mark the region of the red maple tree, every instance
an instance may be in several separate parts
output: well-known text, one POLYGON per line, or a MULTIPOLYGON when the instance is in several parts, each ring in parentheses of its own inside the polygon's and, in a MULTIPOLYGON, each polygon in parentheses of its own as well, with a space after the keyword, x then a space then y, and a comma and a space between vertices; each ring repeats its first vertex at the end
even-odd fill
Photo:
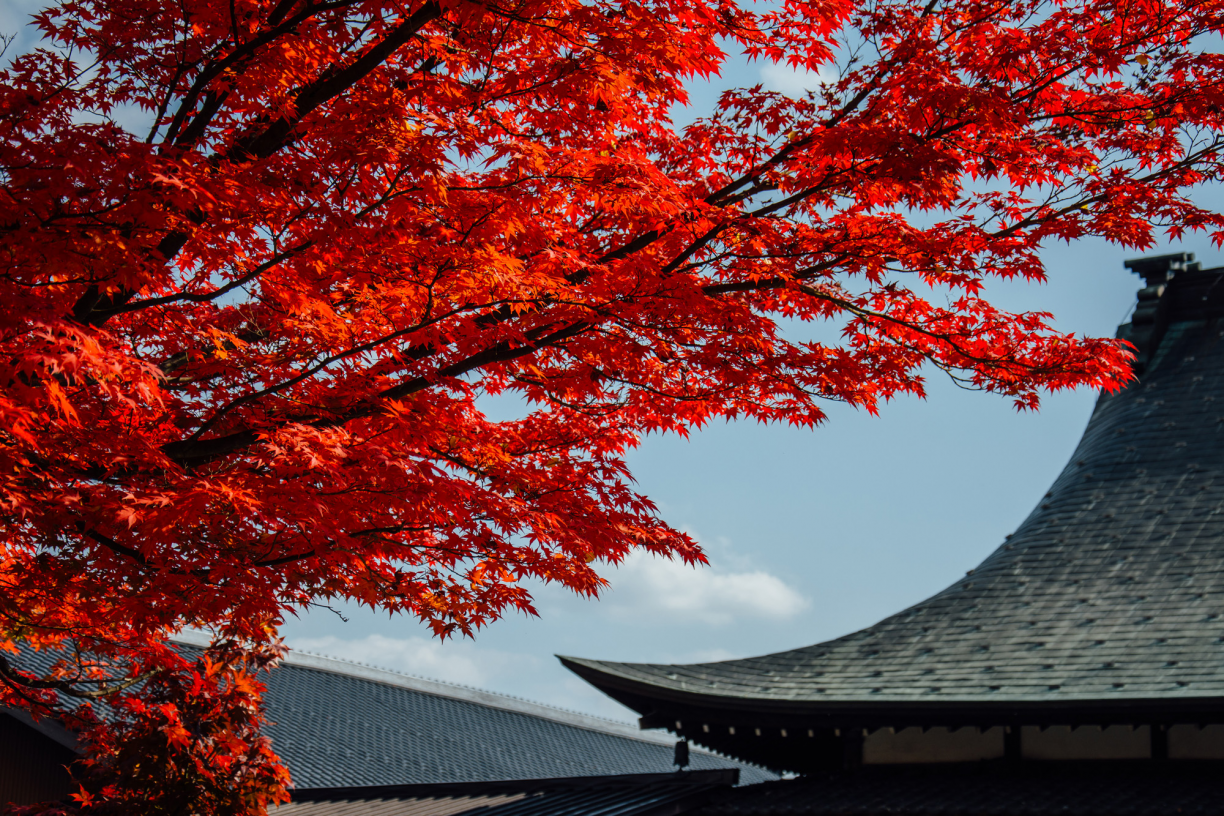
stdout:
POLYGON ((523 578, 546 579, 594 595, 599 564, 616 563, 635 547, 700 563, 701 551, 633 490, 622 456, 645 432, 682 432, 721 416, 817 425, 826 399, 872 410, 896 393, 922 393, 926 365, 1033 407, 1041 390, 1121 384, 1128 376, 1126 351, 1113 341, 1058 334, 1045 314, 1005 314, 981 297, 988 277, 1042 279, 1041 243, 1097 235, 1135 248, 1194 229, 1218 236, 1224 220, 1187 199, 1190 187, 1219 177, 1224 58, 1204 46, 1224 28, 1222 0, 787 0, 757 9, 728 0, 67 0, 35 17, 46 47, 15 57, 0 76, 0 418, 0 703, 74 723, 88 749, 73 810, 250 813, 282 798, 287 777, 259 733, 257 670, 277 657, 276 629, 290 609, 343 598, 423 618, 440 635, 469 632, 510 609, 531 609, 523 578), (689 80, 719 73, 727 48, 831 77, 803 99, 751 88, 730 92, 687 128, 670 122, 689 80), (186 625, 216 631, 218 646, 202 654, 175 652, 166 637, 186 625), (522 400, 522 418, 494 422, 481 409, 496 394, 522 400), (161 756, 156 774, 132 753, 161 756))

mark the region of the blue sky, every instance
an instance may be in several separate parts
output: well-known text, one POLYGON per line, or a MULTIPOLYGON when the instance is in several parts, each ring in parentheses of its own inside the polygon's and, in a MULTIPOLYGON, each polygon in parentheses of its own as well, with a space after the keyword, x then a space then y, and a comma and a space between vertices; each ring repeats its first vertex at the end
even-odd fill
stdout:
MULTIPOLYGON (((683 438, 649 437, 629 459, 641 491, 654 498, 666 520, 696 536, 706 547, 711 566, 698 570, 642 556, 607 574, 612 586, 600 601, 582 600, 545 586, 537 591, 540 618, 514 617, 494 624, 473 640, 437 641, 412 620, 343 607, 347 622, 324 610, 289 622, 283 632, 294 647, 626 720, 634 716, 566 672, 553 657, 557 653, 628 661, 681 662, 742 657, 806 645, 854 631, 942 589, 989 554, 1025 517, 1068 459, 1092 409, 1096 394, 1083 392, 1049 396, 1038 413, 1017 413, 1007 399, 961 390, 935 373, 927 401, 907 398, 890 403, 877 418, 840 405, 829 406, 829 423, 813 431, 748 423, 717 424, 683 438)), ((1123 270, 1122 260, 1139 254, 1096 241, 1050 247, 1043 256, 1051 279, 1044 287, 1010 282, 991 287, 991 298, 1004 308, 1051 310, 1062 330, 1110 336, 1132 307, 1139 280, 1123 270)), ((694 86, 693 109, 708 108, 720 87, 760 83, 783 92, 798 92, 806 79, 778 66, 760 66, 734 61, 720 82, 694 86)), ((0 0, 0 33, 23 33, 10 55, 31 45, 22 19, 36 4, 23 0, 0 0)), ((1160 245, 1146 254, 1188 249, 1211 267, 1224 262, 1204 236, 1176 246, 1160 245)), ((1218 189, 1202 191, 1203 200, 1222 205, 1218 189)))

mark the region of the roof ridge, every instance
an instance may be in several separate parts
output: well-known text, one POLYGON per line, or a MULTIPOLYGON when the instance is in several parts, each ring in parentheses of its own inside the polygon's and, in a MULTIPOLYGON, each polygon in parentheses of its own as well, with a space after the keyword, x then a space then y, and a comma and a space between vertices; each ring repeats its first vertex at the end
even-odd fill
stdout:
POLYGON ((619 720, 609 717, 591 714, 575 709, 552 705, 529 698, 498 691, 486 689, 476 686, 422 675, 412 674, 376 664, 336 657, 319 652, 291 647, 290 654, 322 659, 327 661, 367 668, 397 676, 426 682, 437 685, 523 703, 567 714, 571 714, 615 725, 633 726, 632 720, 619 720))
MULTIPOLYGON (((417 676, 369 664, 319 654, 291 647, 283 663, 296 667, 339 674, 508 711, 539 717, 572 726, 616 735, 645 742, 670 745, 676 740, 668 734, 642 731, 633 723, 585 713, 498 692, 436 679, 417 676)), ((171 639, 191 646, 206 647, 211 641, 211 636, 202 630, 183 629, 171 639)))

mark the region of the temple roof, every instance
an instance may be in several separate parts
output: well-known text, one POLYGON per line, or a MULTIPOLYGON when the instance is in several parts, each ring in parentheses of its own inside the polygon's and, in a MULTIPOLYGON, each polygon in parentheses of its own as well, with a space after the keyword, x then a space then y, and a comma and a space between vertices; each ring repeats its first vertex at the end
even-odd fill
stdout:
POLYGON ((505 816, 662 816, 684 813, 711 800, 716 794, 728 792, 738 779, 737 769, 658 774, 379 787, 337 788, 293 791, 291 803, 269 810, 276 816, 505 816))
POLYGON ((1047 495, 1007 541, 962 579, 930 598, 865 629, 828 642, 764 656, 710 663, 668 665, 562 658, 565 665, 612 696, 645 714, 685 706, 703 709, 803 712, 913 708, 1128 707, 1219 708, 1224 696, 1224 320, 1224 269, 1202 270, 1192 267, 1179 272, 1166 287, 1159 278, 1140 294, 1141 312, 1119 333, 1143 341, 1139 379, 1120 393, 1101 396, 1077 449, 1047 495))
MULTIPOLYGON (((369 786, 674 772, 674 741, 661 734, 643 733, 631 725, 559 709, 511 697, 292 651, 286 662, 266 675, 265 703, 273 749, 283 758, 298 789, 344 786, 369 786)), ((736 769, 746 784, 776 777, 764 770, 703 751, 693 750, 689 757, 693 770, 736 769)))
MULTIPOLYGON (((298 789, 475 782, 503 780, 669 773, 674 771, 674 740, 662 734, 642 732, 631 724, 581 714, 512 697, 292 650, 279 666, 260 677, 267 686, 263 700, 269 723, 265 730, 298 789)), ((777 778, 764 769, 694 748, 689 754, 692 771, 734 771, 745 784, 777 778)), ((1 710, 57 743, 76 750, 74 736, 48 718, 35 722, 21 712, 1 710)), ((45 671, 57 654, 22 649, 22 667, 45 671)), ((183 649, 206 647, 208 636, 186 631, 175 638, 183 649)))

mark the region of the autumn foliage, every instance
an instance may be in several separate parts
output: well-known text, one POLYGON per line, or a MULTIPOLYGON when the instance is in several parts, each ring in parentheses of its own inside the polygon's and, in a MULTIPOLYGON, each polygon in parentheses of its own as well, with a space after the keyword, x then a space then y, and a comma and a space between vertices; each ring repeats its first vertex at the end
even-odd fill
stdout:
MULTIPOLYGON (((261 731, 264 721, 259 705, 262 688, 255 673, 271 667, 281 655, 280 648, 245 648, 232 641, 221 641, 192 661, 172 661, 146 672, 138 694, 107 694, 111 704, 99 713, 87 705, 63 714, 64 723, 75 732, 83 756, 72 770, 80 786, 73 803, 10 808, 8 816, 69 816, 76 813, 161 816, 239 816, 262 811, 279 797, 290 778, 261 731)), ((77 658, 77 666, 89 661, 77 658)))
POLYGON ((1126 351, 1113 341, 1059 335, 1044 314, 1005 314, 981 297, 989 277, 1041 279, 1040 244, 1097 235, 1135 248, 1197 229, 1217 238, 1224 219, 1187 199, 1191 187, 1220 176, 1222 0, 790 0, 753 6, 726 0, 68 0, 35 17, 45 41, 0 74, 0 655, 0 703, 75 723, 88 750, 73 810, 252 814, 284 794, 285 775, 259 734, 257 670, 276 658, 276 628, 292 609, 340 598, 417 616, 446 636, 531 605, 523 579, 546 579, 592 595, 601 585, 597 570, 638 547, 700 563, 700 550, 634 491, 622 457, 646 432, 682 432, 721 417, 817 425, 828 399, 874 411, 893 394, 920 393, 932 368, 1032 407, 1043 390, 1116 384, 1127 378, 1126 351), (724 93, 714 110, 685 109, 685 82, 719 74, 727 50, 820 73, 826 80, 797 100, 755 87, 724 93), (220 643, 207 653, 175 653, 165 638, 185 625, 216 631, 220 643), (159 772, 132 769, 133 751, 158 756, 159 772), (523 406, 516 419, 489 418, 492 404, 523 406))

